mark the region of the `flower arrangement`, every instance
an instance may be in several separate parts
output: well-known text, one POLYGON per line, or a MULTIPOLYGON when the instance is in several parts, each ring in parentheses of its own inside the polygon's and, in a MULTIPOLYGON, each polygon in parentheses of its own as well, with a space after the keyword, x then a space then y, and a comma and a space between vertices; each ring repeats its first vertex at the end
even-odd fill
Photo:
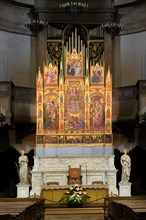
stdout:
POLYGON ((82 204, 82 203, 87 201, 90 197, 88 196, 86 191, 84 191, 81 185, 76 184, 74 185, 73 185, 69 187, 69 191, 65 192, 63 197, 58 201, 61 202, 67 202, 69 204, 82 204))

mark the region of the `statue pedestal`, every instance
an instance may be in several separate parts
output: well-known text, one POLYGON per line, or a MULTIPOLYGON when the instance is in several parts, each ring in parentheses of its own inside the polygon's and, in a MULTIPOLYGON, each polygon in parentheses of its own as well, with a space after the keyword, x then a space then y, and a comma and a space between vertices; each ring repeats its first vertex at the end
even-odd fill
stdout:
POLYGON ((29 189, 30 185, 26 184, 18 184, 17 187, 17 198, 28 198, 29 196, 29 189))
POLYGON ((129 182, 120 182, 119 185, 119 196, 131 196, 131 183, 129 182))

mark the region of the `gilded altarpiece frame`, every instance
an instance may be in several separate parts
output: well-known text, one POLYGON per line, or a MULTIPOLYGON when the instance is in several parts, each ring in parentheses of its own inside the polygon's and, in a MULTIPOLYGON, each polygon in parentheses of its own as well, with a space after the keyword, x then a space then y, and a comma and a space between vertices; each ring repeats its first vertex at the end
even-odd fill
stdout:
POLYGON ((67 53, 66 55, 64 73, 63 73, 61 67, 59 71, 57 66, 51 63, 47 66, 44 66, 44 70, 42 74, 39 69, 37 77, 37 95, 36 99, 37 105, 37 117, 36 146, 99 146, 112 146, 112 83, 110 71, 109 69, 107 73, 104 72, 104 67, 99 65, 98 62, 90 67, 90 71, 87 75, 85 73, 83 61, 83 53, 78 53, 74 49, 72 53, 67 53))

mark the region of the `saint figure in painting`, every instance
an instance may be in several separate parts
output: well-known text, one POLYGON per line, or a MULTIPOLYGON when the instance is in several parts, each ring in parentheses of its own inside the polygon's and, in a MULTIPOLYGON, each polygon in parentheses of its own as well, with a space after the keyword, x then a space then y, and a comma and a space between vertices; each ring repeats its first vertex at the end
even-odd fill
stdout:
POLYGON ((104 107, 103 98, 101 97, 100 97, 97 96, 93 97, 91 101, 90 114, 90 124, 93 129, 103 129, 104 127, 104 119, 105 121, 104 112, 104 107))
POLYGON ((52 99, 52 101, 48 103, 45 107, 45 112, 44 119, 45 129, 49 128, 50 129, 58 129, 58 105, 55 99, 52 99))
POLYGON ((38 98, 38 102, 42 102, 42 96, 40 92, 39 91, 38 98))
POLYGON ((74 76, 75 74, 75 61, 74 60, 70 60, 67 65, 67 74, 70 76, 74 76))
POLYGON ((92 83, 93 83, 97 84, 102 82, 102 72, 99 70, 95 69, 94 71, 93 69, 92 76, 92 81, 91 79, 92 83))
POLYGON ((50 68, 46 74, 46 77, 45 84, 49 84, 56 83, 56 77, 54 71, 53 73, 53 68, 50 68))
POLYGON ((69 102, 68 108, 69 112, 74 114, 80 112, 80 107, 79 94, 76 88, 77 87, 72 87, 72 88, 69 92, 68 100, 69 102))

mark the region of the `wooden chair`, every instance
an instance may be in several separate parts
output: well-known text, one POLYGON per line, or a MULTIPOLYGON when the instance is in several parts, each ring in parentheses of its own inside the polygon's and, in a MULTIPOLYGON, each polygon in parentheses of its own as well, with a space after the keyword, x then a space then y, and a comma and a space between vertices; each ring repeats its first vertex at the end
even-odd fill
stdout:
POLYGON ((71 166, 67 166, 69 167, 68 176, 67 175, 68 181, 68 185, 75 184, 82 184, 82 180, 81 169, 81 164, 79 168, 71 168, 71 166))

